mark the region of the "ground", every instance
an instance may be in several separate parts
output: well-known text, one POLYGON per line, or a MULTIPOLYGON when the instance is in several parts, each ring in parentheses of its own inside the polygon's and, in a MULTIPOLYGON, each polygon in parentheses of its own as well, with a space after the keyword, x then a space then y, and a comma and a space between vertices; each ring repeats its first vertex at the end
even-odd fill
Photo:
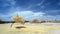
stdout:
POLYGON ((24 25, 16 24, 16 23, 11 27, 10 28, 11 23, 7 23, 9 24, 0 24, 0 34, 60 34, 60 24, 58 23, 45 23, 39 24, 41 23, 37 24, 31 23, 27 23, 24 25), (17 26, 23 26, 27 28, 16 29, 15 27, 17 26))

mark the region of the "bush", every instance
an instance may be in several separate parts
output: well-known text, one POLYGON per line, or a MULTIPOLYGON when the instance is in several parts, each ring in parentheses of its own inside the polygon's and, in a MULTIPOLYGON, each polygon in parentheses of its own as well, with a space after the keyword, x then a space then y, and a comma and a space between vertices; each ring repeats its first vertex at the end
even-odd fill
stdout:
POLYGON ((37 19, 33 19, 32 22, 34 23, 38 23, 40 21, 37 19))

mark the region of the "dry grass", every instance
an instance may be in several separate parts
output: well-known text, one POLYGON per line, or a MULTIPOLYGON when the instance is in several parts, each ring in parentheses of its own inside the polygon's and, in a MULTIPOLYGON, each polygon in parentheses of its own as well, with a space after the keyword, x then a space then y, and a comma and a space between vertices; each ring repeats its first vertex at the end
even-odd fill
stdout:
MULTIPOLYGON (((25 25, 21 25, 21 26, 25 26, 26 28, 24 28, 22 27, 22 29, 16 29, 15 27, 16 27, 16 24, 15 25, 14 24, 12 28, 10 28, 10 24, 0 24, 0 26, 1 28, 0 28, 0 34, 55 34, 56 33, 56 34, 60 34, 60 24, 53 24, 53 25, 49 25, 49 24, 30 24, 30 23, 26 23, 25 25)), ((17 27, 20 28, 20 27, 17 27)), ((18 25, 19 26, 19 25, 18 25)))

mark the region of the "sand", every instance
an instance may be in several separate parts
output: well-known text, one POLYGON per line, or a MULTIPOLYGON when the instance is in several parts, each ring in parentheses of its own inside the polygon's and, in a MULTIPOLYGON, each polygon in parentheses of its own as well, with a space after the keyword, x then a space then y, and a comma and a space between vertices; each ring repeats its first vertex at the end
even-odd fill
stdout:
POLYGON ((22 25, 18 24, 18 25, 16 23, 11 27, 10 28, 11 23, 7 23, 9 24, 0 24, 0 34, 60 34, 60 24, 56 23, 58 24, 54 23, 45 23, 39 24, 41 23, 38 24, 36 24, 32 23, 34 24, 28 23, 24 24, 26 25, 22 25), (16 29, 16 26, 21 26, 27 27, 25 28, 16 29))

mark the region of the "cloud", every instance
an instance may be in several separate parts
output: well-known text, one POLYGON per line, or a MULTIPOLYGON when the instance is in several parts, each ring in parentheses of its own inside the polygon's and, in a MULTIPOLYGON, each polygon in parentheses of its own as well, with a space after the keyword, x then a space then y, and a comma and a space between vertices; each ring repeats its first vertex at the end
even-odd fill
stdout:
POLYGON ((12 0, 6 0, 6 4, 13 6, 16 4, 16 1, 12 0), (7 4, 7 2, 8 2, 8 3, 7 4))
POLYGON ((36 13, 32 11, 20 11, 22 12, 18 11, 14 13, 16 13, 19 12, 17 13, 25 18, 23 19, 30 20, 34 18, 34 17, 39 18, 37 17, 41 17, 46 13, 40 12, 38 12, 36 13))
POLYGON ((51 15, 44 15, 47 14, 43 12, 39 12, 27 11, 16 11, 14 12, 6 14, 8 15, 0 14, 0 15, 2 19, 7 20, 11 20, 11 19, 17 12, 21 17, 22 15, 25 20, 33 20, 31 19, 36 18, 40 20, 40 19, 43 20, 56 20, 54 19, 59 20, 60 19, 60 15, 53 16, 51 15))
POLYGON ((0 19, 4 20, 11 21, 11 18, 12 14, 6 14, 8 15, 5 14, 1 14, 0 12, 0 19))
MULTIPOLYGON (((35 7, 40 6, 40 8, 44 8, 46 7, 42 4, 46 1, 45 0, 41 0, 43 1, 39 0, 41 1, 41 2, 33 4, 31 4, 25 9, 30 9, 35 7)), ((35 1, 36 1, 37 0, 35 0, 35 1)))
POLYGON ((11 0, 1 0, 0 4, 1 2, 0 6, 1 4, 1 7, 5 8, 3 7, 11 7, 15 6, 16 2, 17 1, 11 0))
POLYGON ((37 6, 41 6, 45 1, 46 0, 42 0, 41 2, 37 4, 37 6))
MULTIPOLYGON (((38 2, 38 1, 36 2, 36 0, 34 2, 32 2, 33 4, 30 4, 30 2, 24 4, 24 3, 22 3, 23 2, 22 0, 20 1, 21 3, 20 4, 18 3, 18 0, 16 4, 16 1, 15 0, 5 0, 4 1, 2 0, 2 4, 0 5, 0 7, 2 6, 2 8, 0 8, 0 9, 2 9, 2 10, 0 10, 1 11, 0 13, 2 13, 2 14, 0 14, 1 16, 0 17, 4 18, 5 20, 6 18, 11 18, 11 16, 13 16, 14 13, 18 12, 18 13, 24 17, 24 19, 26 19, 29 20, 35 17, 39 19, 55 19, 55 17, 57 17, 57 20, 59 18, 60 15, 60 10, 51 10, 48 8, 48 5, 51 7, 51 5, 49 5, 49 4, 51 4, 51 3, 47 3, 45 4, 45 0, 42 0, 41 2, 38 2), (48 11, 45 11, 43 10, 42 12, 41 9, 43 9, 44 8, 45 9, 45 7, 47 6, 47 9, 49 9, 48 11), (32 12, 36 10, 36 12, 32 12), (18 6, 17 4, 19 4, 18 6), (57 17, 58 14, 58 17, 57 17), (20 6, 20 5, 22 5, 20 6), (25 5, 23 6, 23 5, 25 5), (40 8, 42 8, 40 9, 40 8), (2 11, 4 11, 2 12, 2 11), (7 13, 5 14, 5 13, 7 13), (21 2, 22 1, 22 2, 21 2), (6 10, 6 11, 5 10, 6 10), (4 12, 5 11, 5 12, 4 12)), ((52 6, 53 8, 50 9, 54 9, 54 7, 52 6)), ((60 3, 57 3, 60 4, 60 3)))
POLYGON ((57 4, 60 5, 60 2, 57 4))
POLYGON ((12 8, 15 8, 16 7, 16 1, 15 0, 0 0, 1 2, 0 2, 0 13, 6 14, 13 10, 12 8), (11 9, 11 10, 10 10, 11 9))
POLYGON ((46 15, 52 15, 53 16, 60 15, 60 10, 47 10, 49 11, 45 11, 46 15))
POLYGON ((31 11, 23 11, 19 12, 21 11, 17 11, 15 12, 9 13, 6 15, 0 14, 2 18, 7 19, 5 20, 10 19, 11 21, 11 19, 14 15, 14 14, 18 13, 21 17, 22 15, 25 20, 30 20, 34 18, 35 16, 37 18, 42 16, 46 13, 41 12, 37 13, 35 13, 31 11))

